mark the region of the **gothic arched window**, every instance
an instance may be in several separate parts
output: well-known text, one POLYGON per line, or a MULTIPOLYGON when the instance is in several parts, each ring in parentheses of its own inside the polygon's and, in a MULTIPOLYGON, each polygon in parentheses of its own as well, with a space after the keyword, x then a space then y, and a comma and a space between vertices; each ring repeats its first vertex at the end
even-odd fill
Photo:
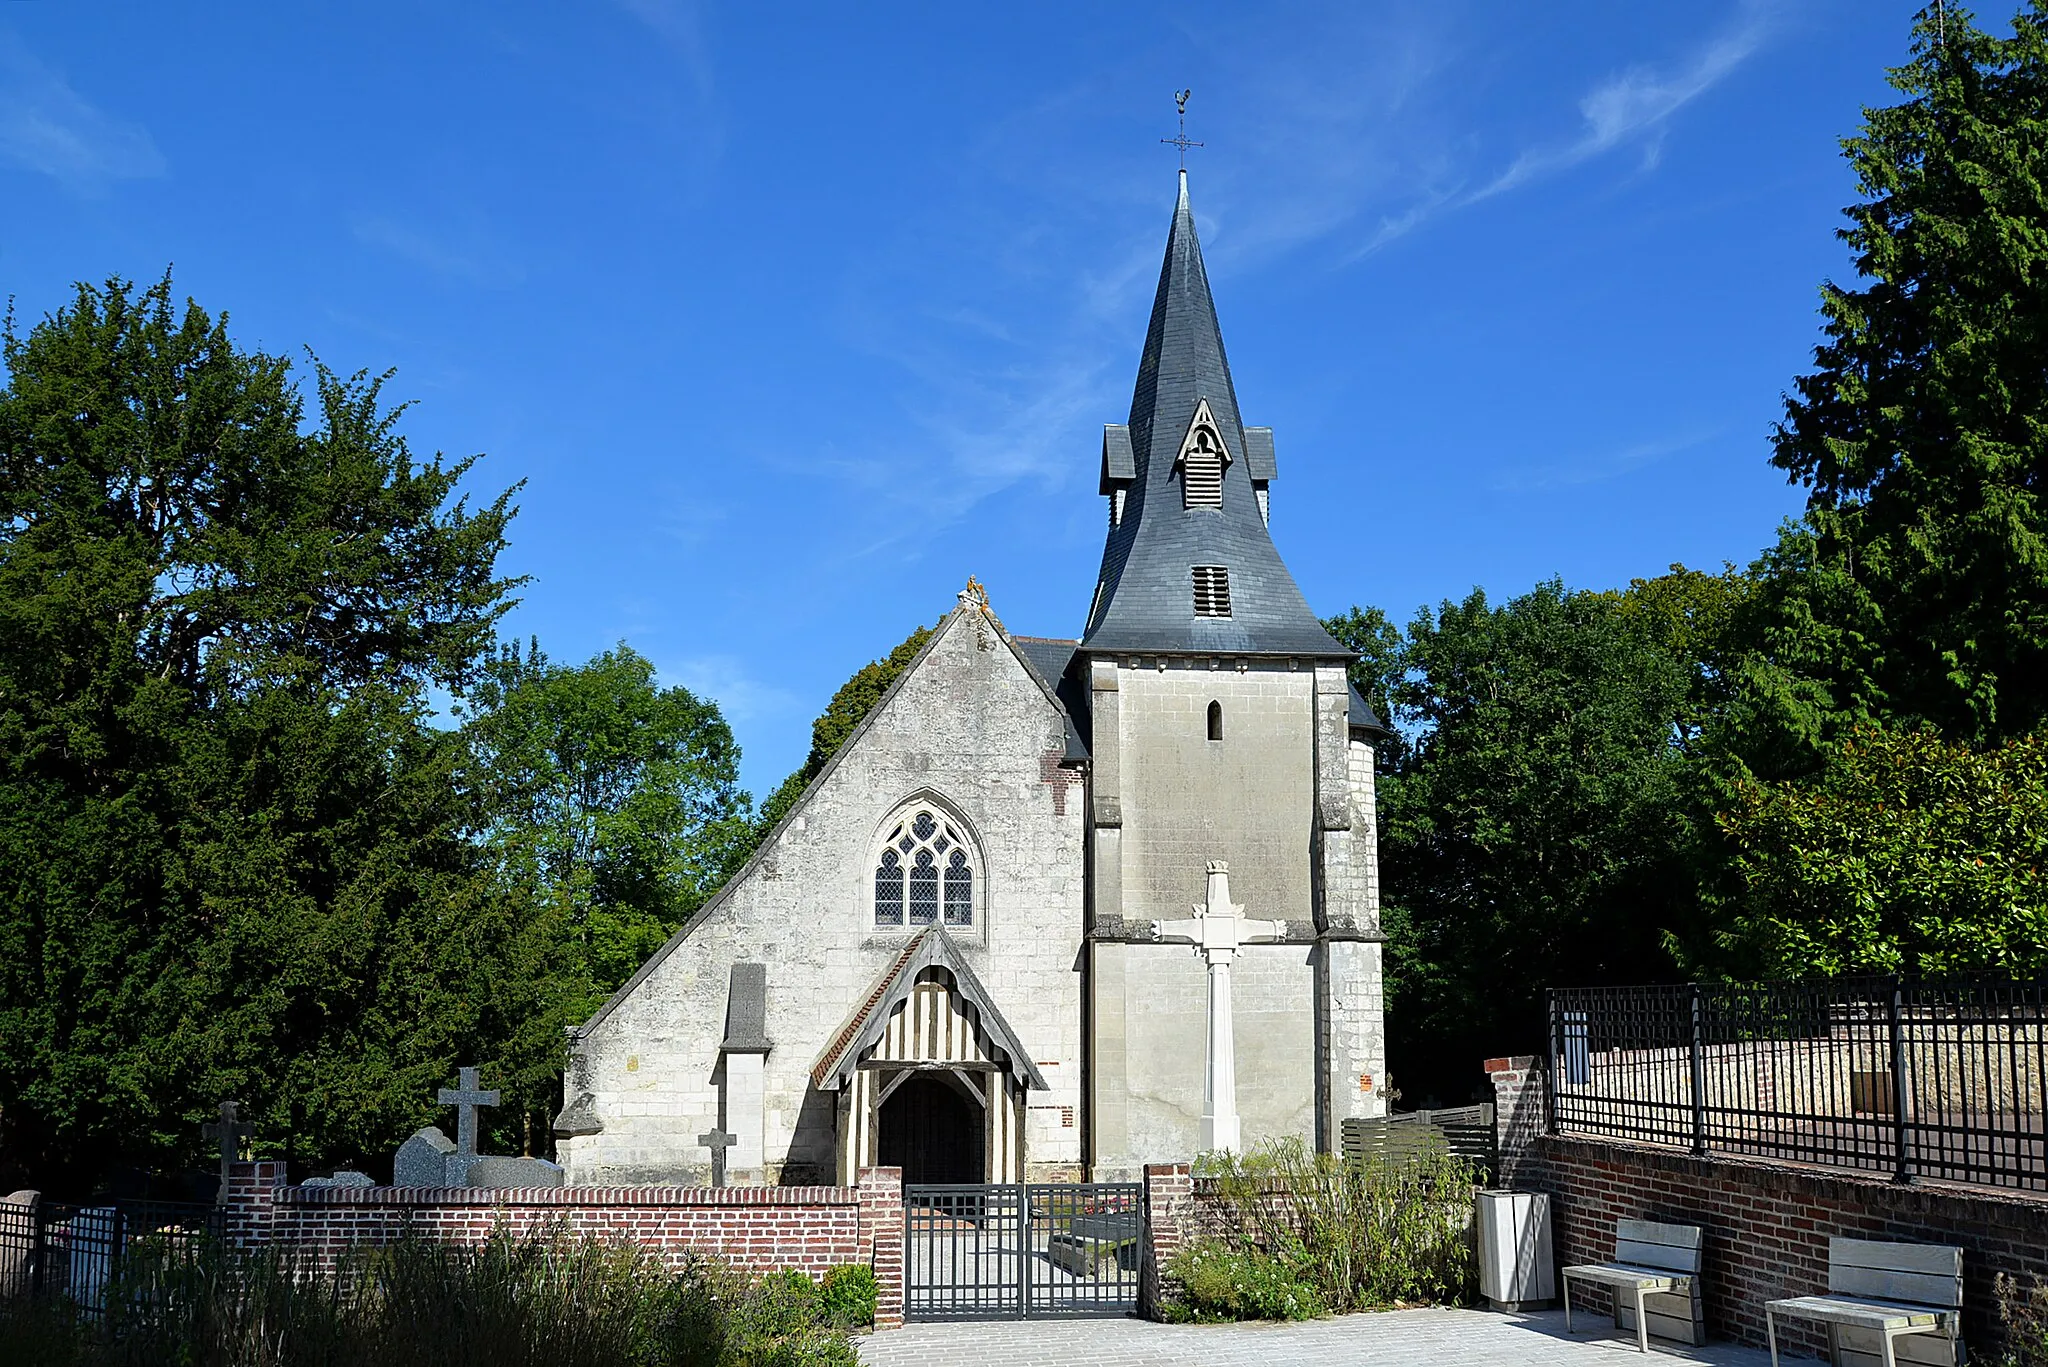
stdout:
POLYGON ((967 845, 951 821, 929 807, 915 807, 892 825, 878 852, 874 873, 874 924, 879 928, 921 928, 940 923, 953 928, 973 925, 975 872, 967 845))

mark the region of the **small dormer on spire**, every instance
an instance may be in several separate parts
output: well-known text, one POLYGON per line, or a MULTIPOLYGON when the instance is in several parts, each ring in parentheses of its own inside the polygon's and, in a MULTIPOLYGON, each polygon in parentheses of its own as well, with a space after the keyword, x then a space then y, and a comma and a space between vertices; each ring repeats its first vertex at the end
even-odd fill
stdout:
POLYGON ((1219 427, 1205 398, 1198 403, 1180 447, 1175 463, 1180 473, 1184 508, 1208 507, 1220 509, 1223 505, 1223 476, 1231 457, 1221 437, 1219 427))

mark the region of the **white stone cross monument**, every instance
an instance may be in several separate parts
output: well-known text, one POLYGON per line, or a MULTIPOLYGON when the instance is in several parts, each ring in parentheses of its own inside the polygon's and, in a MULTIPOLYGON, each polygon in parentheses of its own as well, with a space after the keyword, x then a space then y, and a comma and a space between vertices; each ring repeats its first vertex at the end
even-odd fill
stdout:
POLYGON ((1244 908, 1230 902, 1227 862, 1211 860, 1207 865, 1206 904, 1195 906, 1193 919, 1153 922, 1154 933, 1163 939, 1192 943, 1205 956, 1208 969, 1207 1063, 1201 1141, 1204 1151, 1240 1148, 1240 1124, 1236 1105, 1230 965, 1242 943, 1283 939, 1287 930, 1285 921, 1247 919, 1242 914, 1244 908))

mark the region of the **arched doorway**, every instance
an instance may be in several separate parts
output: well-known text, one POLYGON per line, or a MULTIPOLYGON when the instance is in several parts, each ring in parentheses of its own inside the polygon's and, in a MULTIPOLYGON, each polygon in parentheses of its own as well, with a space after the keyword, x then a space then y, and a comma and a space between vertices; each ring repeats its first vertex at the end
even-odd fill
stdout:
POLYGON ((905 1183, 978 1183, 985 1180, 985 1118, 982 1107, 969 1097, 961 1083, 946 1074, 933 1072, 911 1077, 896 1087, 879 1109, 877 1142, 880 1164, 901 1167, 905 1183))

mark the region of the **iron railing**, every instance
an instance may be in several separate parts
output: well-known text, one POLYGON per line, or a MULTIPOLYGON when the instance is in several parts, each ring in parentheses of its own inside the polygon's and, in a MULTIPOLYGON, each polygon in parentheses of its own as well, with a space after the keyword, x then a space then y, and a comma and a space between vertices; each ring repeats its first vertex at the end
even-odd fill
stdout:
POLYGON ((1553 990, 1550 995, 1551 1126, 1554 1131, 1680 1145, 1699 1153, 1731 1153, 1887 1173, 1900 1181, 1927 1178, 2048 1192, 2048 982, 1978 979, 1925 983, 1865 978, 1805 982, 1553 990))
POLYGON ((136 1257, 146 1255, 162 1263, 222 1235, 224 1215, 216 1205, 116 1200, 83 1204, 40 1201, 32 1205, 0 1204, 0 1298, 23 1295, 62 1297, 90 1315, 104 1312, 108 1290, 136 1257))

